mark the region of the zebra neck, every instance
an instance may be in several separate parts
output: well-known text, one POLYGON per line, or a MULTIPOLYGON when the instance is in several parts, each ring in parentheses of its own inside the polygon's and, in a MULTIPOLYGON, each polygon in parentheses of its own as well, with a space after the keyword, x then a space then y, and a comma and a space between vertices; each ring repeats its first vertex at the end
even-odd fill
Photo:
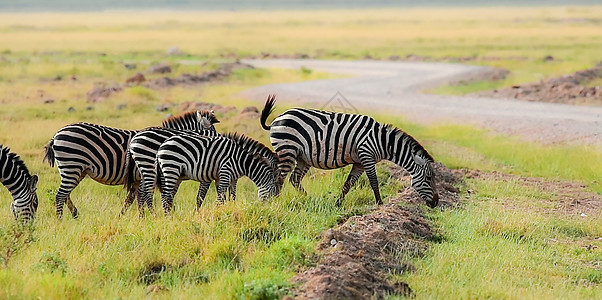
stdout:
POLYGON ((15 200, 17 199, 24 198, 27 194, 27 188, 26 184, 20 185, 18 181, 13 183, 11 186, 5 184, 5 183, 7 179, 5 178, 1 178, 0 181, 7 188, 9 192, 15 200))
POLYGON ((258 186, 259 186, 264 183, 265 179, 262 175, 266 172, 263 170, 261 162, 257 159, 250 156, 248 156, 249 161, 247 162, 243 162, 243 168, 244 174, 248 177, 258 186))

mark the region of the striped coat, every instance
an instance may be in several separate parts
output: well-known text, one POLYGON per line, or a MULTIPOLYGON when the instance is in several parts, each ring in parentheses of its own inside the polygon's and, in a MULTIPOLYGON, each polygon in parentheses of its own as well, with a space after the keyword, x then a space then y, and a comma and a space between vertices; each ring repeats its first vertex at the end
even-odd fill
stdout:
POLYGON ((263 128, 270 131, 271 144, 280 158, 279 166, 284 177, 292 170, 290 181, 298 189, 302 190, 300 183, 310 167, 322 169, 334 169, 350 165, 354 165, 344 185, 338 204, 342 201, 362 173, 366 172, 378 204, 382 204, 375 165, 383 159, 391 161, 406 169, 412 175, 412 185, 429 206, 434 207, 438 204, 438 195, 435 189, 435 179, 431 164, 434 160, 422 145, 406 133, 390 125, 384 125, 365 115, 339 113, 299 108, 291 109, 281 114, 268 126, 266 122, 274 107, 276 97, 270 96, 266 102, 260 120, 263 128))
MULTIPOLYGON (((155 188, 156 176, 156 155, 160 145, 169 138, 183 133, 183 131, 168 128, 158 127, 151 127, 138 132, 131 140, 127 155, 126 170, 124 185, 129 192, 138 192, 138 206, 140 217, 144 217, 144 205, 146 204, 150 211, 154 213, 153 204, 153 192, 155 188)), ((217 136, 220 134, 213 130, 204 130, 197 133, 202 136, 217 136)), ((134 198, 127 198, 121 213, 124 214, 132 203, 134 198)), ((195 134, 191 131, 186 131, 187 134, 195 134)))
MULTIPOLYGON (((242 176, 248 176, 258 187, 258 197, 265 198, 277 195, 280 190, 277 180, 276 173, 267 159, 257 151, 248 151, 240 146, 235 140, 243 140, 249 138, 234 134, 230 134, 224 137, 204 137, 196 135, 182 135, 171 137, 162 144, 157 153, 157 164, 158 184, 161 192, 164 211, 170 214, 173 203, 173 198, 177 190, 177 182, 182 179, 190 179, 205 183, 216 181, 218 203, 224 203, 226 189, 232 186, 235 181, 242 176)), ((207 190, 206 189, 197 196, 197 207, 200 207, 207 190)), ((255 143, 256 147, 264 146, 259 143, 255 143)))
POLYGON ((8 190, 11 193, 13 200, 10 207, 11 212, 16 219, 26 223, 28 223, 34 219, 38 206, 38 200, 36 192, 38 179, 37 175, 31 175, 23 161, 14 153, 10 152, 9 148, 0 145, 0 181, 8 190))
MULTIPOLYGON (((132 138, 138 131, 120 129, 88 123, 76 123, 60 129, 50 141, 46 147, 45 159, 53 167, 56 161, 61 178, 61 183, 56 196, 56 209, 57 217, 62 218, 64 204, 67 204, 74 218, 78 216, 77 209, 71 200, 70 195, 73 189, 87 176, 98 182, 109 185, 120 185, 124 183, 125 172, 126 150, 132 138)), ((171 117, 163 121, 163 126, 180 130, 189 130, 198 131, 213 127, 213 123, 218 122, 213 113, 208 111, 186 113, 180 116, 171 117)), ((127 197, 133 199, 136 194, 130 191, 127 197)))

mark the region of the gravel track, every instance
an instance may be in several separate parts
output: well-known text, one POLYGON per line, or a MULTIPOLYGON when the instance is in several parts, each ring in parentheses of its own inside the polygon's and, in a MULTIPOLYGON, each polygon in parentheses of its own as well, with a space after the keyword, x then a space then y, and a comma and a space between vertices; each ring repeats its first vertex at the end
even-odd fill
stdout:
POLYGON ((263 68, 288 68, 297 69, 304 67, 312 70, 351 75, 350 78, 318 80, 294 83, 272 84, 255 88, 242 92, 242 96, 260 101, 264 101, 268 94, 277 94, 280 102, 288 102, 307 107, 335 109, 337 100, 326 105, 338 91, 352 105, 346 108, 354 107, 363 111, 371 110, 402 115, 410 120, 421 124, 444 123, 472 124, 504 134, 521 136, 525 139, 546 144, 589 144, 602 145, 602 107, 579 106, 551 103, 518 101, 510 99, 499 99, 423 94, 421 90, 448 82, 474 77, 491 71, 491 68, 458 64, 440 63, 374 61, 336 61, 281 59, 272 60, 242 60, 246 63, 263 68))

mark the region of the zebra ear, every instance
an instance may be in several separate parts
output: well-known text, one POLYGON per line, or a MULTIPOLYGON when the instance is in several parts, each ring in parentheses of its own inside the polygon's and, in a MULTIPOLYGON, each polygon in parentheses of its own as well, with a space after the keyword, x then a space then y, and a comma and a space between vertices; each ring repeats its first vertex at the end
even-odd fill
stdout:
POLYGON ((203 128, 207 129, 212 127, 212 125, 210 121, 205 117, 201 117, 200 121, 202 128, 203 128))
POLYGON ((426 160, 418 155, 414 155, 414 159, 417 164, 422 167, 424 167, 426 164, 426 160))
POLYGON ((29 186, 30 191, 35 192, 37 190, 38 176, 36 175, 32 175, 30 179, 29 186))

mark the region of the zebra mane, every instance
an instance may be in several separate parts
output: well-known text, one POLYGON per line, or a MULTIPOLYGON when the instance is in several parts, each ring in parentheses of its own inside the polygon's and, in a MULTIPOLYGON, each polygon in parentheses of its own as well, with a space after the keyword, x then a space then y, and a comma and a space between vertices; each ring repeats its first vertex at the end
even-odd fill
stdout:
POLYGON ((270 161, 277 161, 276 153, 275 153, 269 148, 260 142, 253 139, 243 134, 236 132, 231 132, 224 134, 224 137, 231 139, 235 142, 242 148, 246 151, 250 153, 256 153, 267 154, 266 158, 270 161))
POLYGON ((26 165, 25 164, 17 154, 10 152, 10 149, 0 144, 0 162, 4 157, 8 161, 12 161, 15 166, 19 169, 24 172, 28 175, 30 175, 30 173, 26 165))
POLYGON ((434 163, 434 159, 426 149, 415 139, 410 135, 404 131, 398 128, 391 124, 385 124, 384 126, 386 130, 392 132, 396 134, 401 134, 403 139, 403 141, 407 142, 412 148, 414 150, 413 153, 422 153, 424 157, 428 160, 434 163))
POLYGON ((162 122, 162 127, 176 127, 176 125, 181 124, 195 123, 199 121, 198 116, 197 118, 197 113, 201 115, 201 117, 205 117, 212 124, 218 123, 220 122, 215 115, 213 111, 204 110, 195 111, 187 112, 183 114, 176 116, 171 116, 162 122))

